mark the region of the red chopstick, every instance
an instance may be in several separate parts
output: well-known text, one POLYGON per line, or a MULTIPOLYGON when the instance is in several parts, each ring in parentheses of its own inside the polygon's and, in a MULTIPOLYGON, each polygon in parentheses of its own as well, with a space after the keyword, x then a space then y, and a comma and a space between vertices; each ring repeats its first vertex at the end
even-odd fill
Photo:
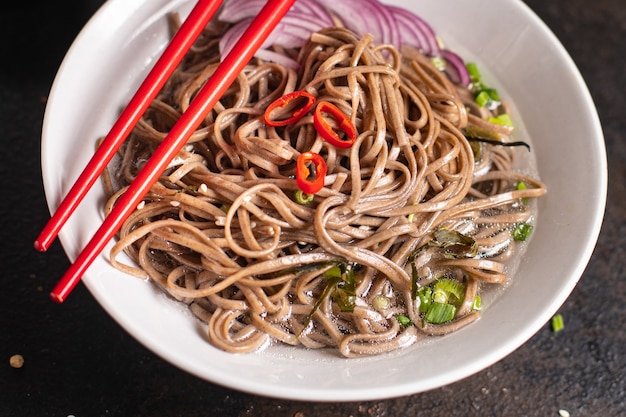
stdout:
POLYGON ((117 232, 123 223, 133 211, 150 189, 170 162, 184 145, 224 93, 234 81, 295 1, 296 0, 269 0, 254 19, 242 36, 205 84, 162 142, 138 174, 127 190, 120 198, 93 237, 66 272, 50 294, 51 298, 58 303, 63 302, 80 280, 83 274, 117 232))
POLYGON ((173 72, 182 59, 223 2, 223 0, 199 0, 174 36, 163 53, 104 139, 75 183, 42 230, 34 243, 36 249, 43 252, 49 248, 63 226, 106 167, 173 72))

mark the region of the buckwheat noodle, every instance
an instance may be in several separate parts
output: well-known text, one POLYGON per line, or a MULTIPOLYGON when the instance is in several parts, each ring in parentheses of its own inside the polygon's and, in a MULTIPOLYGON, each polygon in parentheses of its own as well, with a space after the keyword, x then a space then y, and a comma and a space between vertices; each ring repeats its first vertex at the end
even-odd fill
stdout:
MULTIPOLYGON (((522 248, 510 237, 516 223, 533 221, 532 205, 519 202, 545 193, 542 182, 512 169, 517 149, 467 141, 465 129, 496 132, 504 142, 510 141, 511 128, 489 123, 464 89, 454 84, 417 50, 375 44, 371 36, 359 37, 345 28, 335 27, 315 33, 301 49, 274 50, 300 62, 300 70, 257 59, 248 66, 123 227, 111 254, 111 263, 124 272, 149 279, 207 323, 209 343, 228 352, 252 352, 277 341, 312 348, 333 348, 346 357, 378 354, 414 344, 420 337, 450 333, 479 318, 471 303, 482 289, 507 282, 507 261, 522 248), (317 136, 310 114, 293 125, 277 128, 265 126, 262 115, 268 103, 293 90, 306 90, 321 100, 334 103, 350 116, 360 135, 350 149, 337 149, 317 136), (465 297, 453 320, 440 325, 424 322, 413 286, 425 286, 441 276, 452 277, 465 284, 465 297), (329 165, 325 185, 309 205, 295 202, 295 158, 303 151, 318 152, 329 165), (329 291, 325 272, 339 264, 354 270, 356 299, 351 311, 343 311, 329 291), (452 257, 445 248, 430 244, 436 229, 455 230, 474 239, 479 249, 475 257, 452 257), (400 313, 414 324, 405 327, 396 319, 400 313), (529 186, 525 189, 514 188, 521 181, 529 186)), ((223 28, 210 26, 128 139, 108 182, 109 210, 215 68, 219 60, 218 44, 223 28)))

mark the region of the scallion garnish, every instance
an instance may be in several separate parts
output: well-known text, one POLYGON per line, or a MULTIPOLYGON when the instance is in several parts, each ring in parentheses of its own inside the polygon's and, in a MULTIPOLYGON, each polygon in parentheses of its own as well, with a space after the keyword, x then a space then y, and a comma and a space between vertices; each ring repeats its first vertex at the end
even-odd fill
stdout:
POLYGON ((436 281, 433 287, 433 300, 436 302, 442 302, 454 304, 460 304, 464 298, 465 286, 466 285, 454 279, 442 277, 436 281))
POLYGON ((438 279, 430 285, 419 288, 417 296, 419 300, 419 310, 420 314, 424 314, 424 321, 434 324, 441 324, 453 319, 458 307, 460 306, 464 298, 465 289, 465 285, 459 281, 447 277, 443 277, 438 279))
POLYGON ((401 326, 406 327, 413 325, 412 320, 411 322, 410 318, 405 315, 401 314, 397 314, 396 317, 396 318, 401 326))
POLYGON ((499 115, 494 117, 490 117, 488 120, 492 123, 500 125, 512 127, 513 123, 509 115, 505 113, 499 115))
POLYGON ((467 63, 466 65, 471 83, 470 88, 474 95, 475 102, 481 107, 491 109, 497 108, 500 104, 500 97, 497 91, 493 88, 486 86, 482 81, 482 77, 475 63, 467 63))
POLYGON ((383 295, 378 295, 373 298, 372 303, 372 307, 377 311, 383 311, 387 309, 391 306, 391 300, 387 297, 383 295))
POLYGON ((454 305, 445 303, 433 302, 431 306, 427 312, 424 318, 427 322, 434 324, 442 324, 452 320, 456 313, 456 308, 454 305))
POLYGON ((294 197, 295 201, 299 204, 304 205, 310 204, 313 200, 314 198, 314 194, 308 194, 299 189, 297 189, 294 193, 294 197))
POLYGON ((466 66, 467 69, 472 83, 480 83, 481 81, 481 76, 477 66, 475 63, 467 63, 466 66))
MULTIPOLYGON (((528 189, 528 187, 526 183, 522 181, 518 181, 516 185, 516 190, 524 190, 528 189)), ((527 198, 522 198, 521 200, 523 204, 528 204, 529 199, 527 198)))
POLYGON ((429 286, 425 286, 420 288, 417 293, 420 302, 419 309, 419 313, 426 313, 432 303, 432 290, 429 286))
POLYGON ((531 225, 527 223, 519 223, 515 228, 513 232, 513 239, 516 241, 526 241, 530 235, 534 227, 531 225))
POLYGON ((476 295, 473 302, 472 306, 472 310, 477 311, 481 310, 482 308, 482 301, 480 295, 476 295))
POLYGON ((475 96, 475 102, 481 107, 487 107, 490 101, 490 99, 489 95, 486 91, 482 90, 475 96))
POLYGON ((551 327, 553 332, 558 332, 564 329, 564 322, 563 318, 561 314, 557 314, 551 318, 551 327))

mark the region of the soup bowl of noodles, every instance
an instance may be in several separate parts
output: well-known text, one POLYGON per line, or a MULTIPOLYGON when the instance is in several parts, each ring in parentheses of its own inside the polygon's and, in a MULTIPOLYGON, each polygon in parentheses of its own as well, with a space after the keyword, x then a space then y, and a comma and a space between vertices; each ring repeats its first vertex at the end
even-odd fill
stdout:
MULTIPOLYGON (((389 0, 344 3, 311 0, 298 2, 190 139, 82 279, 104 309, 138 341, 185 372, 234 389, 272 397, 324 401, 380 399, 421 392, 448 384, 484 369, 517 349, 546 323, 573 290, 590 257, 598 235, 605 203, 606 167, 602 134, 591 98, 575 65, 545 25, 520 1, 500 1, 479 14, 490 25, 477 25, 465 17, 486 6, 477 1, 438 2, 389 0), (589 190, 588 204, 580 205, 579 189, 589 190)), ((42 146, 42 169, 49 208, 54 211, 155 61, 194 2, 183 0, 111 0, 94 15, 70 48, 55 80, 46 109, 42 146)), ((75 259, 148 158, 165 137, 263 2, 230 0, 223 5, 134 130, 97 184, 59 234, 68 258, 75 259)))

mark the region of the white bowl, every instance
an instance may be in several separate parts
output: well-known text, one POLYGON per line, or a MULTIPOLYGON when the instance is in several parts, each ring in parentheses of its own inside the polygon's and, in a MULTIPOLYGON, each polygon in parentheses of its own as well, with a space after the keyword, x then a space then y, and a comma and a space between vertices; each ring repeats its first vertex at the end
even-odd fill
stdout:
MULTIPOLYGON (((417 393, 452 383, 486 368, 514 351, 545 325, 570 294, 582 274, 596 242, 604 211, 607 180, 606 157, 602 132, 592 100, 578 70, 555 36, 520 0, 501 0, 487 4, 481 0, 395 0, 388 1, 413 10, 427 20, 450 48, 481 63, 491 80, 514 102, 531 138, 541 178, 547 185, 548 194, 539 200, 539 215, 532 241, 510 287, 485 310, 480 321, 458 332, 404 352, 367 359, 342 359, 322 352, 276 346, 256 354, 234 355, 215 349, 203 337, 204 330, 185 308, 167 299, 149 283, 123 275, 111 267, 104 255, 97 258, 82 280, 104 309, 128 332, 162 358, 197 377, 241 391, 282 398, 321 401, 373 400, 417 393)), ((128 101, 169 38, 165 15, 175 9, 187 13, 194 3, 190 0, 109 0, 87 24, 70 49, 56 77, 46 109, 42 145, 42 168, 49 207, 54 211, 91 156, 96 138, 107 133, 122 106, 128 101)), ((101 223, 103 194, 96 186, 61 232, 60 239, 69 258, 73 261, 101 223)))

